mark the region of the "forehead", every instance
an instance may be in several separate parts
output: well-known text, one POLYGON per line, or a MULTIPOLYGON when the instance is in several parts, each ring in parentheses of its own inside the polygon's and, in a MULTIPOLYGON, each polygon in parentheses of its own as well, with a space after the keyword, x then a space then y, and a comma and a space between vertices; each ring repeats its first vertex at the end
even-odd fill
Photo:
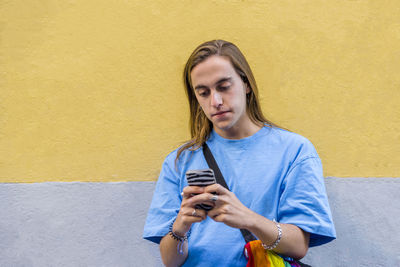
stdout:
POLYGON ((200 84, 205 85, 211 85, 218 81, 219 79, 229 77, 235 77, 235 76, 239 77, 228 58, 220 56, 211 56, 204 61, 200 63, 192 69, 191 74, 191 78, 193 87, 200 84))

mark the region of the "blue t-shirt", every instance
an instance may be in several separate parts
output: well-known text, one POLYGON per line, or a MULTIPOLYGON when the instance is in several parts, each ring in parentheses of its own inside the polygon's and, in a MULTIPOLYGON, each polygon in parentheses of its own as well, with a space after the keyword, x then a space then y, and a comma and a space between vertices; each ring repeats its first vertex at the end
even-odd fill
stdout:
MULTIPOLYGON (((245 206, 268 219, 283 223, 293 224, 310 233, 310 247, 320 245, 333 240, 336 236, 325 188, 321 162, 312 144, 305 137, 277 128, 272 128, 266 126, 253 135, 239 140, 224 139, 213 130, 207 143, 215 158, 229 188, 245 206)), ((168 233, 170 224, 178 214, 182 199, 180 194, 187 183, 185 176, 186 171, 191 170, 208 168, 201 148, 192 152, 187 150, 182 153, 176 166, 175 161, 177 150, 169 154, 165 160, 156 187, 148 214, 142 238, 158 243, 168 233)), ((188 243, 188 258, 183 266, 246 266, 246 260, 243 254, 245 242, 239 230, 217 222, 208 217, 203 221, 192 225, 188 243)))

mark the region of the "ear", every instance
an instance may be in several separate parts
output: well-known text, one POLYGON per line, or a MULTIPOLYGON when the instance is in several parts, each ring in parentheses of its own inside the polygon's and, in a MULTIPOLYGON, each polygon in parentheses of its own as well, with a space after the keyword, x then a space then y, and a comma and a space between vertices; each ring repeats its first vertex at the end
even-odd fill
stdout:
POLYGON ((249 94, 251 92, 250 85, 249 87, 248 83, 245 83, 246 90, 246 94, 249 94))

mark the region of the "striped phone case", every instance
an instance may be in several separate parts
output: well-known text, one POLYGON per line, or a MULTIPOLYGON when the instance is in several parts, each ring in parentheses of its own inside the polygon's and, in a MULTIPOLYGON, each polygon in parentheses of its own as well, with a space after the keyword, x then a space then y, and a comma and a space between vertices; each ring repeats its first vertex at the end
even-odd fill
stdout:
MULTIPOLYGON (((186 177, 187 181, 190 186, 206 186, 211 185, 216 183, 216 181, 214 173, 212 169, 204 169, 200 170, 190 170, 186 172, 186 177)), ((196 205, 196 208, 207 210, 211 210, 213 207, 209 205, 205 204, 198 204, 200 205, 196 205)))

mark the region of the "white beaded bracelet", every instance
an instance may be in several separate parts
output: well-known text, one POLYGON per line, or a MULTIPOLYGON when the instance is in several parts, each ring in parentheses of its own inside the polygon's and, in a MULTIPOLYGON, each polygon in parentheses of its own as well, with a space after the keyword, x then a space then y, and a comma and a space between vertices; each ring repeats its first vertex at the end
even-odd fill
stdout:
POLYGON ((279 243, 281 239, 282 235, 282 230, 280 224, 274 220, 272 221, 275 223, 278 230, 278 234, 277 238, 273 244, 271 245, 267 245, 263 243, 262 244, 263 248, 267 250, 271 250, 275 248, 276 248, 276 247, 279 243))

